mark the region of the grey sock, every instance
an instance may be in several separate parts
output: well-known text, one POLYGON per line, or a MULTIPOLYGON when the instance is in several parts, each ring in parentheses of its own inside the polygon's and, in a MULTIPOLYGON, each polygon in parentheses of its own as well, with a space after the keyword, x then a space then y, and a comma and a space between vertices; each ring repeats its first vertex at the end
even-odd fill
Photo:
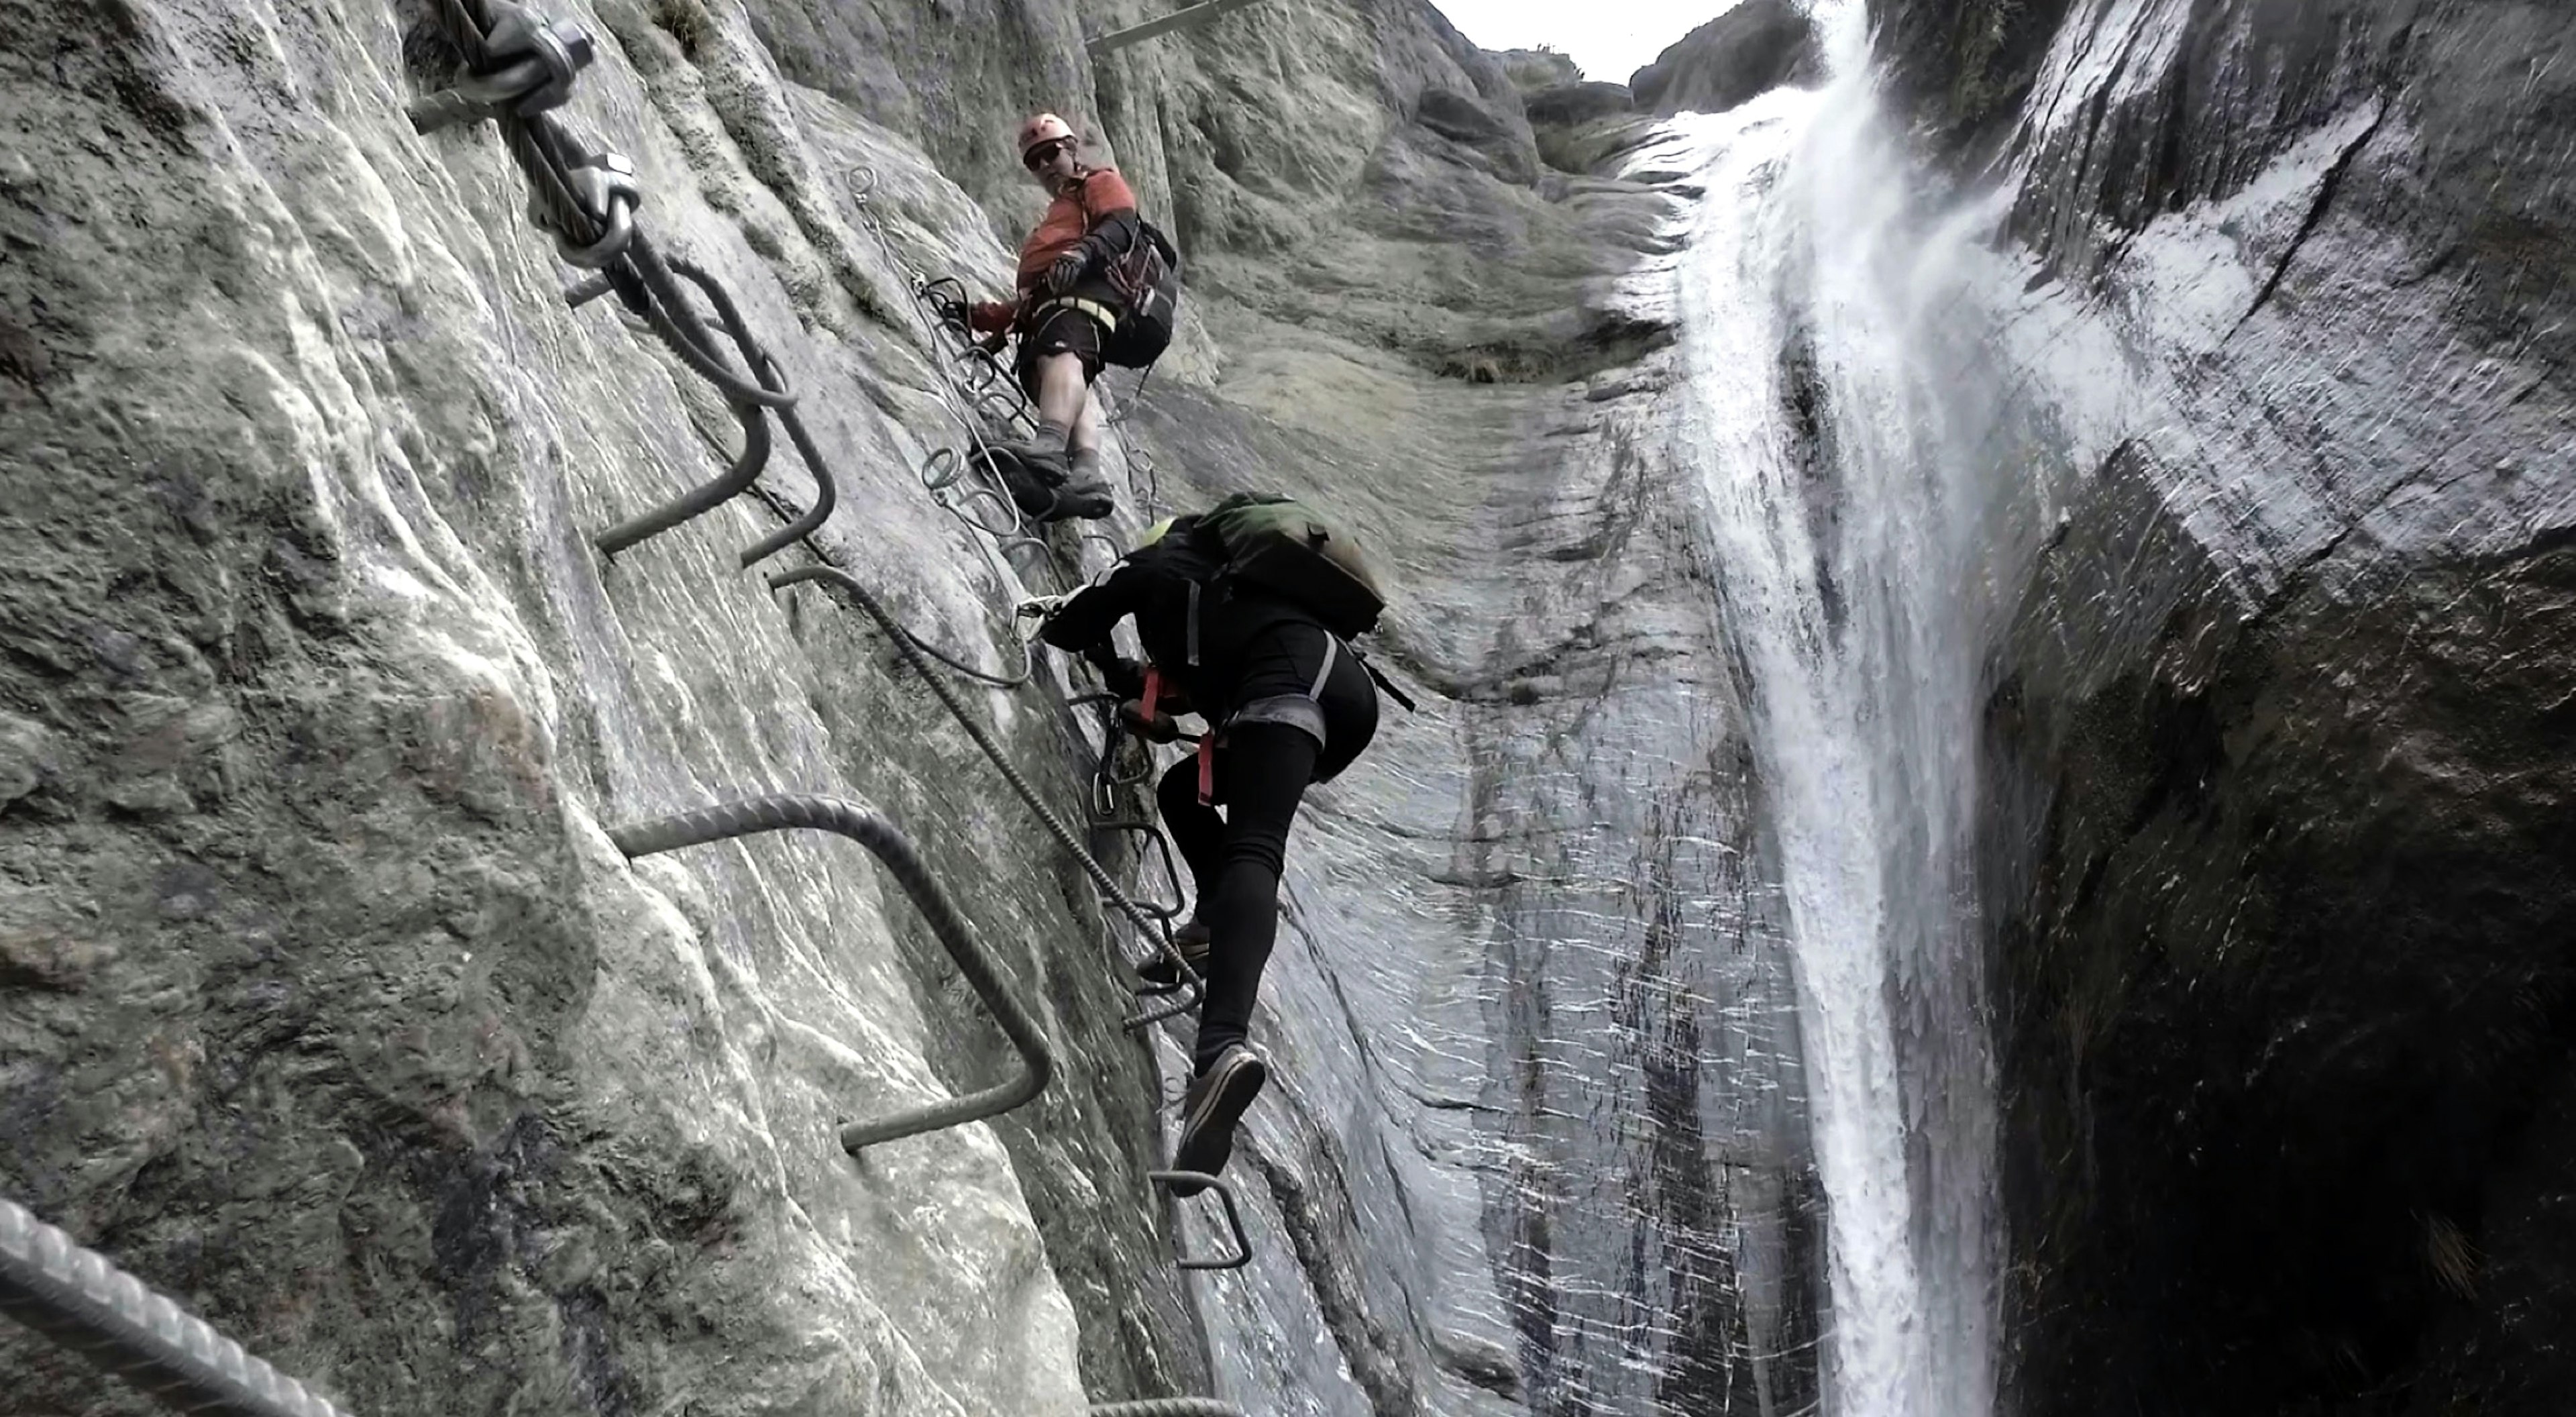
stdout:
POLYGON ((1100 453, 1098 447, 1088 448, 1071 448, 1068 453, 1068 466, 1073 477, 1086 479, 1097 476, 1100 462, 1100 453))
POLYGON ((1040 419, 1033 441, 1039 448, 1051 450, 1065 447, 1070 440, 1070 428, 1066 425, 1040 419))

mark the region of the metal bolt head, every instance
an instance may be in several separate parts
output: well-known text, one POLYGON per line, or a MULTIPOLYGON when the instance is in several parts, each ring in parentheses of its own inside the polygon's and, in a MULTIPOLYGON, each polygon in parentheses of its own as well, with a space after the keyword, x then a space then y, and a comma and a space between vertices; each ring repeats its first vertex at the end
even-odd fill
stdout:
POLYGON ((585 28, 575 21, 566 20, 554 22, 549 26, 574 72, 586 69, 596 58, 596 42, 585 28))

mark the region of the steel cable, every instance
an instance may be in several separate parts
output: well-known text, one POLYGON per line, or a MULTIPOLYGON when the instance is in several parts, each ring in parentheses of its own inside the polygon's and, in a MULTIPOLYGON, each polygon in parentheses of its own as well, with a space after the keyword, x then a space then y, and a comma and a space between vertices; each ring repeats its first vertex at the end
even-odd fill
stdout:
POLYGON ((343 1410, 315 1395, 157 1291, 12 1202, 0 1198, 0 1311, 178 1411, 235 1413, 235 1417, 343 1417, 343 1410))
POLYGON ((769 578, 773 590, 810 582, 828 583, 850 594, 880 627, 943 703, 954 718, 1061 847, 1073 855, 1101 894, 1174 962, 1185 981, 1179 1001, 1130 1018, 1124 1026, 1133 1029, 1171 1018, 1196 1007, 1204 987, 1201 979, 1171 940, 1167 926, 1130 899, 1009 759, 946 682, 931 669, 911 637, 861 581, 837 566, 821 565, 775 574, 769 578))
POLYGON ((423 131, 488 117, 501 129, 505 148, 529 185, 534 220, 555 235, 563 259, 599 271, 568 295, 576 306, 614 289, 686 366, 716 387, 744 426, 744 450, 724 474, 593 538, 607 558, 713 509, 749 488, 765 468, 773 444, 760 412, 775 412, 815 483, 815 498, 804 514, 739 554, 745 568, 795 543, 828 519, 838 498, 835 478, 804 426, 778 364, 756 340, 728 292, 708 272, 685 261, 664 259, 632 222, 640 197, 629 163, 614 153, 592 153, 549 109, 567 97, 575 74, 591 60, 590 38, 576 26, 557 25, 508 0, 443 0, 437 11, 442 28, 468 65, 453 87, 413 104, 414 123, 423 131), (706 296, 750 372, 748 380, 732 372, 677 281, 684 277, 706 296), (495 68, 494 27, 507 23, 517 58, 495 68))

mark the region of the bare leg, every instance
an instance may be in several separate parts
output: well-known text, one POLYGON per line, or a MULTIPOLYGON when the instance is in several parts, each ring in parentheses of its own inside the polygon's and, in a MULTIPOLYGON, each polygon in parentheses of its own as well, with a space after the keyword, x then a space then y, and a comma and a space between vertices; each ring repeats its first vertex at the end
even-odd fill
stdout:
POLYGON ((1097 400, 1090 397, 1087 385, 1080 397, 1079 412, 1071 426, 1069 449, 1077 461, 1087 461, 1081 455, 1097 453, 1101 440, 1099 406, 1097 400))
POLYGON ((1067 353, 1046 357, 1039 363, 1038 414, 1043 423, 1070 430, 1076 428, 1077 420, 1087 415, 1087 387, 1082 375, 1081 360, 1077 355, 1067 353))

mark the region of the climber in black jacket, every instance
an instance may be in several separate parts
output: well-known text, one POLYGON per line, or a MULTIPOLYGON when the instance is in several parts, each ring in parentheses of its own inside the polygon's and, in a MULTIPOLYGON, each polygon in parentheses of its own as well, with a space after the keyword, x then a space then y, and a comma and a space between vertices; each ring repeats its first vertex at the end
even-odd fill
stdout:
POLYGON ((1174 1169, 1216 1174, 1230 1157, 1233 1127, 1266 1083, 1267 1061, 1247 1043, 1250 1018, 1277 926, 1277 892, 1287 838, 1307 784, 1331 780, 1361 754, 1375 734, 1379 709, 1375 685, 1357 657, 1311 613, 1291 601, 1216 579, 1219 561, 1194 542, 1191 516, 1159 525, 1102 580, 1056 605, 1038 633, 1047 644, 1083 653, 1125 699, 1123 716, 1145 735, 1167 743, 1177 735, 1170 712, 1196 712, 1210 725, 1200 753, 1167 771, 1156 794, 1162 817, 1197 886, 1195 918, 1175 939, 1207 979, 1174 1169), (1132 614, 1151 668, 1123 660, 1110 645, 1116 622, 1132 614))

